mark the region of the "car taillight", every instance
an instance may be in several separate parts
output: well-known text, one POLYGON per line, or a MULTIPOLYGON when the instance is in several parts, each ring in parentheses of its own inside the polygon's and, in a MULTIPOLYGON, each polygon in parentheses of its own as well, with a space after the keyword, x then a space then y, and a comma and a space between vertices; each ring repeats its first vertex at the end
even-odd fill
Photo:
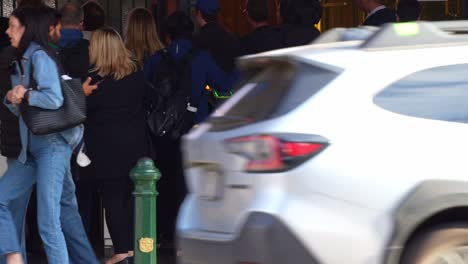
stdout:
POLYGON ((312 138, 321 139, 313 141, 290 140, 291 135, 285 136, 261 135, 248 136, 230 139, 226 141, 227 148, 230 153, 237 154, 245 157, 249 160, 245 170, 248 172, 267 172, 284 171, 293 168, 323 150, 328 144, 323 138, 316 136, 312 138))

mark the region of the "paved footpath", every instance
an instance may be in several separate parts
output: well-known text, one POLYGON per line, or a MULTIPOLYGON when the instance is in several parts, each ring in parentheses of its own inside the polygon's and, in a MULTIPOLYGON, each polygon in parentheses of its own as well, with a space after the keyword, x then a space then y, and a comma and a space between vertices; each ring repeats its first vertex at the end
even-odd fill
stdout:
MULTIPOLYGON (((174 257, 166 254, 159 254, 158 259, 158 264, 175 264, 176 262, 174 257)), ((44 257, 40 258, 36 257, 37 258, 31 257, 28 259, 28 263, 33 264, 47 264, 47 262, 45 258, 44 257)), ((3 175, 4 171, 5 171, 7 166, 6 163, 6 158, 2 156, 0 156, 0 176, 3 175)), ((82 263, 85 264, 87 263, 82 263)))
MULTIPOLYGON (((157 263, 160 264, 176 264, 176 262, 173 256, 163 255, 159 255, 158 258, 157 263)), ((38 258, 34 259, 29 259, 28 262, 30 264, 47 264, 47 263, 46 259, 42 258, 38 259, 38 258)), ((101 262, 104 263, 104 261, 101 262)), ((84 262, 83 264, 85 264, 84 262)))

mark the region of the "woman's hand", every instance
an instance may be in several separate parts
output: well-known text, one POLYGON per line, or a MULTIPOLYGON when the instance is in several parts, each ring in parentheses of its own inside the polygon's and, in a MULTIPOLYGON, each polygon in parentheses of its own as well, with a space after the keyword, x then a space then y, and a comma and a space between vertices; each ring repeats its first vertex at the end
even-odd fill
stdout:
POLYGON ((14 104, 20 104, 22 101, 27 90, 21 85, 16 85, 12 90, 8 91, 7 96, 8 101, 9 101, 14 104))
POLYGON ((98 88, 98 86, 97 84, 93 85, 90 85, 90 83, 92 79, 89 76, 84 83, 83 82, 82 86, 85 96, 89 96, 94 90, 98 88))
POLYGON ((6 96, 8 101, 13 104, 16 104, 16 100, 14 96, 13 90, 10 90, 8 91, 6 96))

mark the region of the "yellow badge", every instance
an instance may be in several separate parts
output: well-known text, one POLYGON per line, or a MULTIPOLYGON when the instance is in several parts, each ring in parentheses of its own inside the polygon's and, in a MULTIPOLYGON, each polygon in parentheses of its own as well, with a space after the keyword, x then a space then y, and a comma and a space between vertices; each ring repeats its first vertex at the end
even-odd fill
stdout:
POLYGON ((140 238, 139 241, 139 250, 144 253, 149 253, 153 251, 154 247, 154 240, 151 238, 140 238))

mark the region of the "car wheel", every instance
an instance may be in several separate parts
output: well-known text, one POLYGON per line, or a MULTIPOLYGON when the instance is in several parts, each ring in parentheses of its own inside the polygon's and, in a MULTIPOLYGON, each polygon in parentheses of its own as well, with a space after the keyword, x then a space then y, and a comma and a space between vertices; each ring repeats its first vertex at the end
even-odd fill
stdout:
POLYGON ((468 224, 452 224, 431 229, 418 235, 410 241, 404 250, 400 264, 464 264, 468 263, 468 224))

